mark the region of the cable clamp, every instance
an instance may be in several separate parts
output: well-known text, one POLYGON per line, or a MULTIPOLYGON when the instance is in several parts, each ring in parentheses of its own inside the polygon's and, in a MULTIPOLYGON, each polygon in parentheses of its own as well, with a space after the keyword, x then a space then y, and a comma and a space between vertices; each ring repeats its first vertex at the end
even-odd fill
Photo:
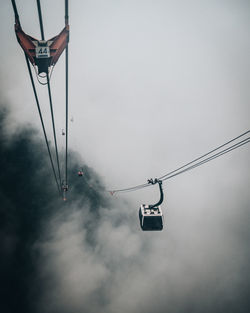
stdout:
POLYGON ((162 181, 156 178, 154 179, 150 178, 152 179, 148 179, 148 184, 152 184, 153 185, 159 183, 157 184, 162 184, 162 181))

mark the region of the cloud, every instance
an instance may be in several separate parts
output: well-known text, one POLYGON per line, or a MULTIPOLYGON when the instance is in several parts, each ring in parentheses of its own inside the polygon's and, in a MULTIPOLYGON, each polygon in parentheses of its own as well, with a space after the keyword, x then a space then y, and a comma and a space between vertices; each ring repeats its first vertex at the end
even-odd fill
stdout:
POLYGON ((2 298, 0 306, 1 312, 50 313, 110 312, 146 313, 177 312, 248 312, 250 304, 247 292, 250 286, 249 271, 249 195, 238 173, 234 184, 226 178, 217 177, 217 189, 213 189, 214 179, 201 183, 198 178, 197 185, 189 186, 184 179, 178 181, 178 190, 182 195, 176 198, 173 185, 169 184, 167 191, 168 195, 164 208, 165 216, 165 227, 163 232, 142 232, 139 227, 137 207, 119 197, 108 197, 102 180, 96 172, 85 163, 77 153, 70 151, 69 183, 68 201, 64 202, 59 198, 50 166, 45 144, 36 130, 29 127, 22 128, 10 137, 5 131, 4 125, 8 122, 8 113, 2 109, 0 116, 1 143, 0 150, 1 169, 0 182, 1 224, 0 237, 1 245, 0 282, 2 298), (76 175, 79 166, 83 166, 84 176, 81 178, 76 175))
POLYGON ((132 234, 128 222, 133 217, 126 212, 125 202, 118 207, 124 212, 116 214, 115 205, 108 197, 101 180, 95 172, 86 165, 83 165, 84 177, 80 178, 76 174, 81 163, 78 154, 70 151, 70 166, 69 173, 70 189, 67 202, 63 202, 58 195, 45 145, 35 129, 29 127, 20 129, 10 136, 5 131, 4 125, 8 116, 7 111, 3 109, 0 114, 1 120, 0 128, 2 133, 0 155, 2 169, 0 182, 1 186, 0 200, 1 204, 1 267, 1 288, 5 296, 1 304, 1 312, 15 312, 21 309, 24 312, 53 312, 57 310, 61 312, 82 311, 83 301, 86 308, 90 309, 100 297, 100 302, 105 300, 105 281, 111 277, 113 265, 117 266, 117 262, 131 258, 140 246, 138 235, 132 234), (120 246, 125 238, 128 240, 125 246, 120 246))

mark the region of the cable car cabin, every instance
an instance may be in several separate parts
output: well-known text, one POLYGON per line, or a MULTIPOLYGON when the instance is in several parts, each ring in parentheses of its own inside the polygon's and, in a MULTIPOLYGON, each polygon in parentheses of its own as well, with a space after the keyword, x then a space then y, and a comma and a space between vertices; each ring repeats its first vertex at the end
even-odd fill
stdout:
POLYGON ((139 214, 140 224, 143 231, 159 231, 163 229, 163 214, 160 206, 156 206, 154 207, 148 205, 142 204, 139 210, 139 214))

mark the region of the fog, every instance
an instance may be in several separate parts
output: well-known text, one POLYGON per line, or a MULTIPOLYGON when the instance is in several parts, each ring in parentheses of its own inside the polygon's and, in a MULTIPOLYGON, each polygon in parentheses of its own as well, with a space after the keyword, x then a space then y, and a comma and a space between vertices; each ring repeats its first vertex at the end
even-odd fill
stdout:
MULTIPOLYGON (((249 188, 249 149, 247 145, 209 163, 164 183, 164 230, 160 232, 142 232, 139 226, 138 210, 141 203, 151 203, 158 200, 157 186, 130 193, 111 196, 106 190, 127 187, 146 182, 148 178, 161 176, 249 129, 249 3, 245 1, 137 1, 69 1, 70 31, 69 55, 70 117, 74 118, 69 124, 69 184, 68 201, 64 202, 59 198, 53 178, 22 50, 16 40, 13 28, 14 16, 10 2, 1 3, 0 17, 3 61, 0 65, 1 75, 1 241, 2 250, 1 265, 2 312, 13 312, 104 312, 249 312, 249 306, 249 188), (76 172, 82 166, 85 175, 80 179, 76 172)), ((53 73, 51 81, 60 157, 63 161, 64 145, 61 130, 64 126, 64 56, 62 55, 53 73)), ((64 27, 64 1, 44 1, 42 5, 45 37, 50 39, 64 27)), ((34 37, 40 38, 35 1, 17 2, 23 30, 34 37)), ((50 140, 52 136, 46 88, 37 84, 41 105, 50 140)))

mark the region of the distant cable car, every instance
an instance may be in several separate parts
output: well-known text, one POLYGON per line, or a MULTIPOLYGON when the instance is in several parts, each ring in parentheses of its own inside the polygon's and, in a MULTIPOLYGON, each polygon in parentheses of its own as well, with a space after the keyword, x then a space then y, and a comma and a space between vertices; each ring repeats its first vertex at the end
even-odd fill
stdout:
POLYGON ((83 169, 80 169, 78 172, 78 176, 80 177, 83 176, 83 169))
POLYGON ((63 183, 62 188, 62 189, 64 192, 68 191, 68 185, 63 183))
POLYGON ((68 192, 68 186, 67 183, 66 185, 64 181, 62 184, 63 199, 65 202, 67 200, 66 195, 67 190, 68 192))
POLYGON ((156 204, 152 205, 148 205, 142 204, 139 210, 139 217, 141 229, 144 231, 159 231, 163 229, 163 214, 160 205, 163 201, 163 198, 162 181, 156 179, 153 181, 152 179, 148 181, 149 183, 154 184, 158 183, 160 190, 160 199, 156 204))

